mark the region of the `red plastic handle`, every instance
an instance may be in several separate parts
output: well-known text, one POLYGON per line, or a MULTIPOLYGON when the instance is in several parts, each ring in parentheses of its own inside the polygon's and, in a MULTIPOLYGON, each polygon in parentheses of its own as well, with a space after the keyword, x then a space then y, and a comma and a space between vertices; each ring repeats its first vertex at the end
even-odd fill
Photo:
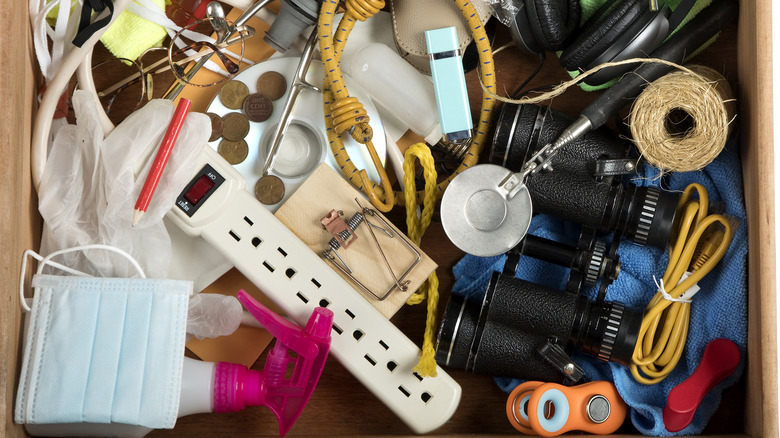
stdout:
POLYGON ((690 377, 670 391, 667 400, 667 404, 663 412, 663 418, 666 429, 671 432, 678 432, 690 424, 702 399, 712 388, 734 372, 739 364, 740 354, 737 344, 727 339, 715 339, 707 345, 699 365, 690 377))

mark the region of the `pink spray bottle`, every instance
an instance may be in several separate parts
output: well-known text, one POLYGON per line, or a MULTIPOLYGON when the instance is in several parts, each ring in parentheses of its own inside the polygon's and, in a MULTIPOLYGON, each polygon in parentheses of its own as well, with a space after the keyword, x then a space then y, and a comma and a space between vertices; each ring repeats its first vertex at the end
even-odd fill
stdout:
POLYGON ((213 412, 231 412, 243 410, 246 406, 267 406, 279 420, 280 435, 284 436, 288 432, 303 410, 319 380, 327 358, 330 345, 333 314, 329 309, 319 307, 314 310, 305 327, 302 328, 272 312, 241 289, 236 297, 266 330, 276 338, 273 346, 267 357, 263 371, 250 370, 242 365, 224 362, 217 362, 215 367, 213 393, 213 412), (291 376, 285 379, 285 374, 291 363, 293 367, 291 376), (291 357, 289 351, 294 351, 298 357, 291 357))

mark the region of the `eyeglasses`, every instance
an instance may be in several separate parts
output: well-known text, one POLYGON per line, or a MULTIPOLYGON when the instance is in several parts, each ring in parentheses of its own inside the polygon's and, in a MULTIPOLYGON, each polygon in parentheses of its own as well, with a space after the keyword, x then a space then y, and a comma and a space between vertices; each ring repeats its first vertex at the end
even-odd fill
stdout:
POLYGON ((212 26, 214 20, 224 20, 220 25, 233 26, 228 20, 217 18, 207 18, 188 25, 173 36, 167 47, 152 48, 146 51, 136 60, 115 58, 95 64, 92 69, 92 74, 99 99, 112 123, 117 124, 152 98, 161 94, 159 89, 155 91, 153 77, 160 83, 169 85, 177 81, 185 85, 204 87, 216 85, 230 79, 238 73, 243 60, 244 40, 254 35, 255 31, 251 26, 237 26, 232 36, 222 43, 216 43, 193 30, 212 26), (197 75, 188 77, 187 72, 190 65, 202 59, 211 59, 214 54, 218 62, 208 61, 213 64, 212 69, 220 71, 220 75, 197 75))

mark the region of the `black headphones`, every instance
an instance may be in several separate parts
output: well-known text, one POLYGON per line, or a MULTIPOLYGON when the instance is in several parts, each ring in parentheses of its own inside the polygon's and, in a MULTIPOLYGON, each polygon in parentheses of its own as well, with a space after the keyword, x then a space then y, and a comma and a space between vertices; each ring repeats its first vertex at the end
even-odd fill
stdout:
MULTIPOLYGON (((682 0, 673 13, 667 5, 657 10, 651 10, 649 0, 609 0, 597 10, 579 31, 574 32, 566 14, 560 14, 561 6, 567 0, 525 0, 510 29, 516 44, 537 54, 541 50, 562 50, 560 61, 563 67, 570 71, 587 70, 602 63, 647 56, 666 39, 673 30, 677 28, 693 7, 697 0, 682 0), (548 40, 540 38, 539 28, 544 29, 544 35, 567 35, 560 40, 565 44, 557 46, 546 45, 548 40), (575 34, 569 44, 568 36, 575 34), (536 41, 529 41, 532 34, 536 41)), ((600 85, 629 70, 633 67, 629 65, 604 69, 584 80, 587 85, 600 85)), ((568 15, 575 9, 569 3, 568 15)))
POLYGON ((533 53, 540 53, 544 51, 557 51, 565 47, 573 33, 579 26, 581 11, 579 0, 523 0, 518 3, 519 10, 509 27, 513 39, 517 45, 533 53))

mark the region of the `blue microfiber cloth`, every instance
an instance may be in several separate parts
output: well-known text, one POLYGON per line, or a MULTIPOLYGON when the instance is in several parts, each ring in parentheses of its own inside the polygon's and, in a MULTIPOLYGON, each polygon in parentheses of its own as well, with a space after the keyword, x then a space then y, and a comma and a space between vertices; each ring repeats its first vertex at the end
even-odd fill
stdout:
MULTIPOLYGON (((665 190, 680 191, 693 182, 701 183, 708 191, 711 211, 723 214, 732 220, 733 238, 729 248, 722 260, 699 284, 701 290, 693 299, 688 337, 682 358, 670 375, 659 384, 648 386, 636 382, 627 367, 613 363, 606 363, 584 354, 575 355, 575 360, 584 368, 587 380, 608 380, 614 382, 620 394, 629 406, 631 422, 642 434, 660 436, 700 434, 720 403, 722 391, 736 382, 744 370, 747 335, 747 225, 743 194, 741 169, 737 142, 732 138, 718 158, 701 171, 669 174, 660 179, 648 165, 644 177, 633 181, 638 185, 661 185, 665 190), (689 377, 696 368, 707 344, 717 338, 727 338, 737 343, 742 356, 736 372, 714 388, 702 401, 691 424, 677 433, 670 433, 664 427, 662 413, 670 390, 689 377)), ((635 309, 644 309, 657 290, 652 277, 663 278, 668 258, 667 254, 656 249, 634 245, 624 240, 618 251, 622 266, 618 278, 607 290, 606 299, 620 301, 635 309)), ((492 272, 503 270, 505 255, 485 258, 467 255, 452 269, 456 280, 452 292, 469 296, 483 296, 492 272)), ((517 277, 563 291, 568 273, 567 269, 527 257, 521 257, 517 277)), ((529 233, 575 245, 581 228, 550 216, 536 215, 530 224, 529 233)), ((497 378, 496 382, 507 393, 522 381, 517 379, 497 378)), ((582 292, 594 300, 596 290, 582 292)))

